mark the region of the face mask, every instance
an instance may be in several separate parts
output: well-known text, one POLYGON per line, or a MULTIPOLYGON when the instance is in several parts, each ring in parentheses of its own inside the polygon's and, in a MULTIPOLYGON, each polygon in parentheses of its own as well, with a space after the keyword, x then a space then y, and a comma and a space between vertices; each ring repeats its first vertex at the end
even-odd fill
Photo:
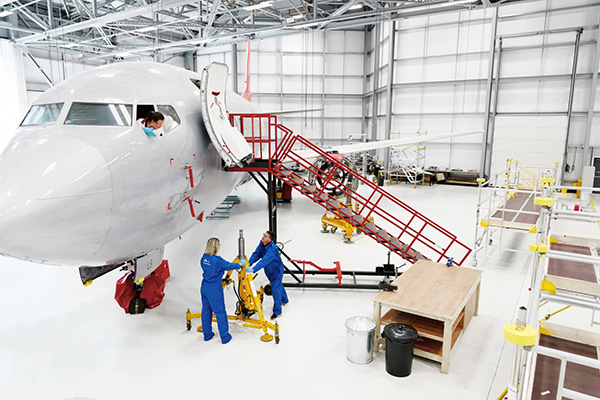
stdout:
POLYGON ((144 132, 149 136, 155 137, 156 136, 153 131, 154 131, 154 128, 144 127, 143 128, 144 132))

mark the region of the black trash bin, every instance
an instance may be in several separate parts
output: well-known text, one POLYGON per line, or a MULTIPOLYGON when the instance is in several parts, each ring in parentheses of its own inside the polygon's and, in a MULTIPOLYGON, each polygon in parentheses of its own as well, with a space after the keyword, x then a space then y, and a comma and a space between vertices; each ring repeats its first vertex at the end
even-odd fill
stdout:
POLYGON ((418 338, 418 334, 417 330, 409 325, 395 323, 385 326, 383 336, 386 340, 385 356, 386 364, 386 371, 393 376, 402 377, 406 377, 411 375, 414 343, 418 338))
POLYGON ((384 186, 385 174, 386 173, 380 172, 377 177, 377 185, 380 186, 384 186))

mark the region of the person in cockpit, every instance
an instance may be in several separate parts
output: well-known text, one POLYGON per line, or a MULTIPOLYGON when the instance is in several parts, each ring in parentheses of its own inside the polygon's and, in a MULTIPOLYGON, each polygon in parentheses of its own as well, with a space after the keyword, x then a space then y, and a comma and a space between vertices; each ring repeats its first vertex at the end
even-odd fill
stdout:
POLYGON ((204 340, 207 341, 213 338, 214 334, 212 330, 212 313, 216 316, 219 333, 223 344, 227 344, 232 338, 228 331, 228 320, 225 308, 222 280, 225 271, 239 269, 246 264, 246 260, 241 260, 239 264, 227 262, 221 257, 217 255, 220 248, 220 243, 219 239, 213 237, 208 240, 206 245, 205 252, 202 257, 200 262, 203 273, 203 278, 201 286, 202 310, 201 317, 204 340))
MULTIPOLYGON (((162 128, 165 119, 164 115, 160 112, 150 111, 147 117, 139 121, 141 125, 143 130, 148 136, 155 137, 158 130, 162 128)), ((161 137, 163 133, 159 133, 161 137)))

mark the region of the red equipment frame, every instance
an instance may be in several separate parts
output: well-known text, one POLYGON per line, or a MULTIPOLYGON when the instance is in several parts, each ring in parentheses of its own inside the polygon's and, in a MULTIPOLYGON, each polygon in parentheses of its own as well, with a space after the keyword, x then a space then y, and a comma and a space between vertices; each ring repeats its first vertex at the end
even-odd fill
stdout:
POLYGON ((472 250, 461 242, 450 232, 367 179, 351 168, 340 162, 332 155, 277 122, 277 117, 269 114, 233 114, 229 117, 233 125, 237 120, 239 129, 253 148, 256 160, 269 160, 268 171, 273 175, 341 218, 342 218, 392 251, 411 262, 415 262, 420 259, 434 259, 438 262, 452 257, 455 265, 462 265, 472 250), (334 186, 358 205, 357 212, 343 206, 326 192, 324 188, 334 186), (301 177, 289 167, 296 165, 306 170, 319 182, 318 186, 301 177), (350 179, 355 179, 362 184, 361 190, 354 190, 344 184, 350 179), (318 159, 329 161, 327 169, 321 170, 313 164, 318 159), (369 216, 376 216, 377 225, 368 221, 369 216), (302 154, 295 148, 302 147, 302 154), (306 157, 307 152, 312 155, 306 157))

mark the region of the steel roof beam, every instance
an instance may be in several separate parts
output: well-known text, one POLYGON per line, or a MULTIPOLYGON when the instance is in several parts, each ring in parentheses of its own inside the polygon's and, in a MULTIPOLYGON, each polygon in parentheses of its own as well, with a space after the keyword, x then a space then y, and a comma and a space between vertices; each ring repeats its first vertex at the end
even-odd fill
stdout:
MULTIPOLYGON (((344 5, 336 10, 335 12, 331 13, 329 17, 332 18, 343 14, 347 11, 353 6, 357 4, 357 0, 351 0, 353 1, 349 1, 344 5)), ((326 21, 319 25, 318 29, 321 29, 331 22, 330 21, 326 21)))
POLYGON ((108 24, 112 22, 135 17, 145 14, 150 13, 154 14, 160 8, 172 8, 189 3, 189 0, 163 0, 146 6, 133 8, 120 12, 108 14, 82 22, 60 27, 38 34, 17 39, 18 43, 28 43, 43 40, 49 37, 67 34, 89 28, 93 28, 108 24))
MULTIPOLYGON (((48 25, 35 14, 28 9, 24 7, 18 10, 21 14, 29 19, 37 25, 46 30, 48 29, 48 25)), ((17 4, 20 6, 22 6, 19 1, 15 1, 13 2, 17 4)), ((19 41, 19 39, 16 40, 19 41)))
MULTIPOLYGON (((73 0, 75 7, 79 10, 80 6, 90 18, 93 18, 93 14, 85 5, 81 0, 73 0)), ((103 29, 100 27, 94 27, 103 39, 108 46, 113 47, 114 47, 113 43, 111 41, 107 36, 103 29)), ((80 12, 81 15, 81 10, 80 12)))

